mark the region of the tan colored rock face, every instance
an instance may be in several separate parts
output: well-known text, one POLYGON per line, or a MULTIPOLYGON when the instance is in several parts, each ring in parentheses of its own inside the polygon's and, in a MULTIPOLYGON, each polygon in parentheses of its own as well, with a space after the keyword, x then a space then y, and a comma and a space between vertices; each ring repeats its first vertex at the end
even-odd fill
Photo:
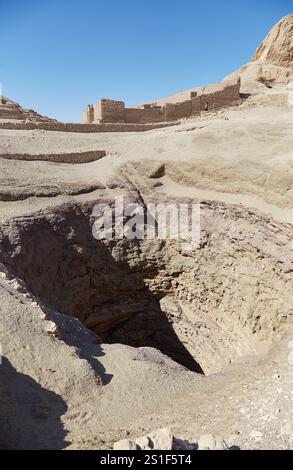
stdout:
POLYGON ((224 81, 241 77, 242 83, 247 82, 254 82, 258 81, 265 84, 280 83, 287 83, 293 72, 293 16, 291 13, 279 21, 272 29, 263 42, 257 49, 252 59, 252 61, 226 77, 224 81))
MULTIPOLYGON (((199 249, 184 253, 176 241, 143 240, 139 243, 128 240, 99 242, 91 236, 91 206, 62 205, 58 210, 11 220, 7 225, 0 225, 0 260, 10 274, 22 280, 27 289, 51 309, 76 317, 88 328, 96 332, 105 343, 121 343, 135 347, 153 347, 193 371, 209 374, 221 371, 245 355, 250 354, 264 341, 272 343, 282 337, 292 323, 292 298, 291 293, 293 252, 290 240, 292 232, 289 225, 269 221, 244 210, 213 203, 201 204, 201 243, 199 249)), ((135 201, 135 193, 128 192, 129 201, 135 201)), ((155 201, 145 195, 144 204, 155 201)), ((160 201, 170 202, 161 196, 160 201)))
POLYGON ((276 24, 259 47, 253 57, 253 61, 261 61, 262 63, 275 65, 293 69, 293 15, 291 14, 282 19, 280 22, 276 24))

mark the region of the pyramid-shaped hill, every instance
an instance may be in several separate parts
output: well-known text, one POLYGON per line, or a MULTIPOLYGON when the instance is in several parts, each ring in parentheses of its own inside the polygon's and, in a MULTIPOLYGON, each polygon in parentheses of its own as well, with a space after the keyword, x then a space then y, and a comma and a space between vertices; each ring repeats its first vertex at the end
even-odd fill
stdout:
POLYGON ((31 109, 26 109, 17 103, 7 98, 2 96, 0 99, 0 122, 13 122, 18 121, 34 122, 38 123, 39 122, 57 122, 56 120, 48 118, 48 117, 41 115, 35 111, 31 109))

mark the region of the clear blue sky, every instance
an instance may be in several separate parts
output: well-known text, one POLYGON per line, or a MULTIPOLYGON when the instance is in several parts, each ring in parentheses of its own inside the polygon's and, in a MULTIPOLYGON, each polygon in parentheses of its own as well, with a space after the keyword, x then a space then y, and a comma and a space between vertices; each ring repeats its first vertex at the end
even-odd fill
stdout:
POLYGON ((293 12, 292 0, 136 0, 0 0, 0 46, 0 77, 4 95, 42 113, 61 120, 74 122, 81 120, 81 113, 86 104, 96 102, 102 97, 125 100, 128 105, 153 100, 195 86, 221 80, 224 76, 249 61, 256 48, 271 28, 281 17, 293 12))

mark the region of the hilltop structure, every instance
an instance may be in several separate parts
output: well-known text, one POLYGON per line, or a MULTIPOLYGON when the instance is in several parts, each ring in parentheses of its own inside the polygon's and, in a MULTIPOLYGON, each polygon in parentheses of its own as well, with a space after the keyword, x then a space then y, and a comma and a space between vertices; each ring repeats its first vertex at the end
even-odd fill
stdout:
POLYGON ((168 122, 200 114, 204 111, 217 109, 235 104, 240 100, 240 79, 243 84, 259 82, 268 85, 288 82, 293 76, 293 15, 289 14, 278 22, 257 49, 251 61, 225 78, 223 83, 201 88, 187 90, 170 97, 155 102, 132 107, 126 107, 123 101, 103 99, 95 105, 89 104, 83 113, 83 122, 87 124, 104 123, 139 124, 168 122))
POLYGON ((114 123, 141 124, 163 122, 168 122, 197 115, 201 115, 201 112, 213 110, 233 105, 239 102, 241 98, 240 93, 241 82, 239 78, 231 81, 196 90, 190 90, 188 99, 180 100, 176 102, 157 102, 144 104, 136 107, 125 107, 124 101, 119 101, 107 99, 103 99, 95 105, 88 105, 83 114, 83 122, 87 124, 100 123, 114 123))

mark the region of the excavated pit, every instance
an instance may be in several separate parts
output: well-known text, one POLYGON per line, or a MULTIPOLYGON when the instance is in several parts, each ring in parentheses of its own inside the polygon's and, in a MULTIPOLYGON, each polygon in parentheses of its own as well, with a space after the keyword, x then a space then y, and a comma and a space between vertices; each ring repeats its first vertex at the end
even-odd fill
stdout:
POLYGON ((145 346, 157 348, 177 362, 193 371, 207 374, 222 370, 229 364, 248 354, 254 353, 259 344, 272 342, 281 336, 288 323, 292 321, 292 300, 288 288, 292 278, 292 270, 288 269, 287 237, 290 240, 290 229, 286 226, 270 225, 251 213, 249 222, 247 214, 206 204, 202 211, 202 245, 194 252, 182 253, 176 242, 138 240, 96 241, 92 234, 91 206, 65 205, 53 211, 46 211, 27 217, 13 219, 2 225, 0 233, 0 260, 6 267, 10 275, 21 279, 29 291, 47 307, 78 318, 87 327, 93 331, 106 343, 118 342, 136 347, 145 346), (258 224, 258 241, 249 233, 250 224, 258 224), (275 231, 282 231, 282 247, 276 246, 275 231), (244 235, 244 226, 249 232, 244 235))

